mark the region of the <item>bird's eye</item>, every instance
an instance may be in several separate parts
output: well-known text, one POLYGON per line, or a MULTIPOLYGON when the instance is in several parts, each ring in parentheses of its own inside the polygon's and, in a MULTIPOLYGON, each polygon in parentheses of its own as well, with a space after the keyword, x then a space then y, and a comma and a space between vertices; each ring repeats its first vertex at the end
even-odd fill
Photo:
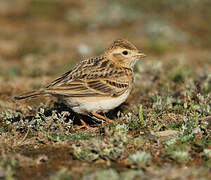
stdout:
POLYGON ((128 51, 123 51, 122 53, 123 55, 127 55, 128 53, 128 51))

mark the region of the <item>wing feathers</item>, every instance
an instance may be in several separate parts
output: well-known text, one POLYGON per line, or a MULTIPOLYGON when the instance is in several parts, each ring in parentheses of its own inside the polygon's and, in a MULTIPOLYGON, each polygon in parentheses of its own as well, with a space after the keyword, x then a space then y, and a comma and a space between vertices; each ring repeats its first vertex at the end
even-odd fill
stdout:
POLYGON ((124 68, 119 67, 107 59, 103 57, 98 57, 98 58, 86 60, 80 63, 73 68, 73 70, 67 72, 47 86, 41 90, 29 92, 15 98, 18 99, 22 99, 30 97, 35 97, 43 95, 49 95, 75 97, 79 97, 102 96, 117 96, 123 94, 128 88, 131 80, 128 76, 128 74, 124 68))

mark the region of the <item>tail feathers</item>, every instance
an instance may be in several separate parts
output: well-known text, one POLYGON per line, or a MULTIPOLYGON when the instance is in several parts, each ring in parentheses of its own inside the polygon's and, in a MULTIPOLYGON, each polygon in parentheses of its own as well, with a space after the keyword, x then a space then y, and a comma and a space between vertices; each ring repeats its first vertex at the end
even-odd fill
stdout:
POLYGON ((46 95, 47 93, 41 90, 37 90, 39 91, 32 91, 22 94, 13 98, 17 99, 15 100, 19 100, 29 98, 34 98, 40 96, 46 95))

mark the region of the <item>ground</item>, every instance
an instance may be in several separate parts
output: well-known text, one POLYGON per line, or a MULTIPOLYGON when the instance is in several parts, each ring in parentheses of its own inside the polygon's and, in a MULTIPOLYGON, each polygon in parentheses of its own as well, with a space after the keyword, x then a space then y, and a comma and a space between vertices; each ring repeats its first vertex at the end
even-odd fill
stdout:
POLYGON ((210 107, 211 89, 211 32, 209 8, 211 4, 209 0, 198 1, 194 0, 180 1, 173 0, 123 1, 118 0, 112 1, 91 1, 23 0, 19 1, 4 0, 0 2, 0 178, 9 180, 16 179, 26 180, 33 179, 43 179, 58 180, 69 179, 100 180, 109 178, 113 180, 158 179, 165 180, 169 179, 200 180, 211 179, 211 143, 210 139, 211 127, 210 107), (105 115, 114 121, 110 122, 96 122, 87 117, 82 117, 91 128, 76 130, 80 123, 75 113, 56 99, 52 98, 41 98, 18 101, 14 101, 14 96, 27 91, 37 89, 47 84, 63 73, 70 69, 81 60, 98 55, 116 39, 125 38, 134 43, 143 52, 147 55, 144 61, 138 62, 135 69, 135 83, 131 94, 126 102, 114 110, 105 115))

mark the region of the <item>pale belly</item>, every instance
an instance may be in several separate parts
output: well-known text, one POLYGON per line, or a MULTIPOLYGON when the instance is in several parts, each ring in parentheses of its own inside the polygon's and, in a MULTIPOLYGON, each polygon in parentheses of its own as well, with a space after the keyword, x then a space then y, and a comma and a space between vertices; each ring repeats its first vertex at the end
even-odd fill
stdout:
POLYGON ((88 114, 92 112, 108 112, 108 111, 117 107, 125 101, 128 97, 131 91, 131 87, 130 89, 120 96, 118 97, 89 97, 71 98, 73 97, 66 98, 64 99, 64 103, 68 106, 74 111, 80 114, 88 114))

